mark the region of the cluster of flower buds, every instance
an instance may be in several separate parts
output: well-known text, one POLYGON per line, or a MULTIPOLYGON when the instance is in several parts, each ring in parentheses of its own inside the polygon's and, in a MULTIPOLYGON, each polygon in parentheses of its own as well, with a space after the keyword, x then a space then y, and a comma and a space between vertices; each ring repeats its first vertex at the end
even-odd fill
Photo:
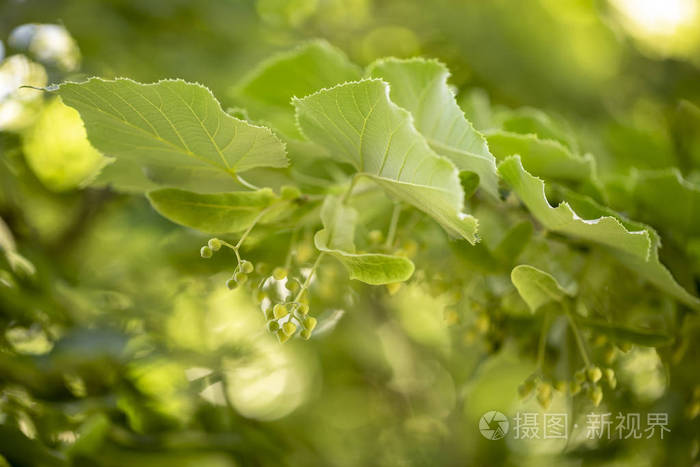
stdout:
POLYGON ((584 391, 593 404, 597 407, 601 402, 603 398, 603 394, 601 383, 604 379, 611 389, 615 389, 617 383, 614 370, 610 368, 606 368, 602 369, 593 365, 581 369, 575 373, 572 381, 559 381, 553 382, 544 380, 540 375, 532 375, 519 386, 518 391, 521 398, 527 397, 535 390, 538 402, 544 409, 548 408, 551 402, 554 390, 574 396, 584 391))

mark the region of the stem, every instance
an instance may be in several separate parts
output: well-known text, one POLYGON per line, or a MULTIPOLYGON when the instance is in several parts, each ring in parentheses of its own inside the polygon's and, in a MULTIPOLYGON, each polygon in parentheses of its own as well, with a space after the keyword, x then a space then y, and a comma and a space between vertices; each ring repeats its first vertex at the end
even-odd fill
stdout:
POLYGON ((343 196, 341 200, 342 204, 347 204, 348 201, 352 193, 354 187, 357 182, 358 178, 359 178, 357 174, 351 179, 350 185, 348 189, 343 196))
POLYGON ((225 241, 221 240, 221 244, 233 250, 236 256, 239 265, 241 262, 241 258, 239 252, 241 246, 247 237, 255 226, 272 208, 276 206, 275 204, 269 206, 259 213, 253 220, 248 228, 244 232, 239 240, 235 245, 231 245, 231 244, 225 241))
POLYGON ((564 301, 563 307, 568 319, 573 333, 578 347, 583 360, 586 367, 590 367, 590 361, 579 329, 571 313, 569 305, 567 301, 564 301))
POLYGON ((233 175, 237 181, 247 188, 254 190, 256 190, 260 189, 260 188, 247 181, 237 174, 233 175))
POLYGON ((325 254, 324 252, 320 252, 320 253, 313 265, 309 273, 296 296, 293 302, 299 302, 304 293, 307 289, 321 261, 325 254))
POLYGON ((385 248, 389 248, 393 245, 399 219, 402 207, 400 203, 396 202, 394 206, 385 244, 385 248))
POLYGON ((546 339, 548 334, 549 328, 551 322, 551 318, 549 313, 545 314, 543 322, 538 344, 537 361, 537 371, 541 372, 544 363, 544 359, 546 346, 546 339))

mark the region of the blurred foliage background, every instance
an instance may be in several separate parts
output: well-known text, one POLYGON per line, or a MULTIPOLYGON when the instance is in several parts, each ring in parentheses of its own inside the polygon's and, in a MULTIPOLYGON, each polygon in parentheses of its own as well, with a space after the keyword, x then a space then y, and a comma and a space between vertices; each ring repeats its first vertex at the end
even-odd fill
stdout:
MULTIPOLYGON (((687 179, 700 181, 700 135, 694 132, 700 117, 689 103, 700 103, 700 2, 693 0, 435 0, 428 3, 415 0, 148 0, 1 0, 0 37, 5 58, 0 67, 0 242, 9 253, 0 273, 0 458, 7 465, 194 466, 269 465, 588 465, 683 465, 698 461, 698 382, 698 347, 690 345, 673 369, 663 363, 659 353, 680 351, 637 347, 625 355, 618 371, 627 384, 610 402, 611 410, 669 412, 672 432, 662 439, 591 442, 580 437, 561 442, 486 441, 477 430, 478 418, 488 410, 541 410, 533 403, 519 401, 516 388, 533 371, 537 329, 530 321, 509 321, 507 338, 497 335, 499 315, 479 310, 464 318, 470 326, 448 326, 442 314, 448 300, 435 276, 407 286, 397 295, 346 283, 342 269, 323 268, 316 307, 324 310, 317 339, 280 345, 263 330, 263 321, 247 294, 224 289, 226 257, 202 262, 197 249, 207 238, 157 217, 144 198, 95 188, 76 189, 104 163, 73 129, 78 113, 43 101, 40 93, 17 85, 41 86, 68 79, 126 76, 145 83, 174 76, 208 85, 225 106, 237 105, 232 87, 263 58, 312 38, 325 38, 362 66, 381 56, 434 56, 448 65, 463 108, 478 128, 492 108, 532 106, 566 122, 582 152, 593 152, 604 178, 636 168, 680 167, 687 179)), ((286 252, 273 240, 256 261, 281 262, 286 252)), ((684 332, 692 344, 699 330, 695 319, 684 332)), ((552 406, 572 410, 564 396, 557 396, 552 406)))

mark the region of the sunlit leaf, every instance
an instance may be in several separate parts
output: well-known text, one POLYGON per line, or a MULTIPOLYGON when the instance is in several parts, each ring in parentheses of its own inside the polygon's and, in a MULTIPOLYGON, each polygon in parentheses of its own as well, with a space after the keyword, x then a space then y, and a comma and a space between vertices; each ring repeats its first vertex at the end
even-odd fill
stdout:
POLYGON ((385 191, 427 213, 451 233, 463 237, 472 243, 476 242, 477 222, 474 217, 462 213, 463 203, 463 193, 456 168, 449 160, 434 153, 412 123, 412 118, 407 111, 395 105, 389 98, 389 89, 385 81, 370 79, 337 86, 294 101, 300 128, 309 139, 329 149, 338 160, 351 164, 357 172, 376 181, 385 191))
POLYGON ((403 60, 389 58, 380 60, 370 65, 368 72, 370 76, 384 79, 390 86, 390 93, 392 101, 412 114, 416 128, 426 139, 430 146, 435 152, 448 158, 461 170, 475 172, 479 177, 480 183, 484 190, 492 196, 498 199, 498 177, 494 158, 484 138, 465 117, 447 83, 449 72, 445 66, 436 60, 427 60, 419 58, 403 60))
POLYGON ((284 145, 269 129, 255 126, 232 117, 224 112, 218 102, 206 87, 178 80, 167 80, 152 84, 141 84, 128 79, 106 80, 92 78, 83 83, 63 83, 56 91, 68 105, 78 110, 84 122, 90 142, 106 155, 129 160, 145 167, 175 169, 214 176, 230 176, 257 167, 285 167, 287 163, 284 145))

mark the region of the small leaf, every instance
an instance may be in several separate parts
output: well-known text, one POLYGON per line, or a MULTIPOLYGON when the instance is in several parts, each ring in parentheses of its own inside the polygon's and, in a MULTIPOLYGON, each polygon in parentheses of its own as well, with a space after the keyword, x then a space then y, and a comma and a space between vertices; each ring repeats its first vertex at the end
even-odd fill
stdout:
POLYGON ((90 142, 99 150, 107 155, 132 161, 144 167, 167 168, 207 173, 213 176, 230 176, 257 167, 284 167, 288 164, 283 143, 266 128, 258 127, 232 117, 224 112, 218 102, 206 87, 178 80, 167 80, 152 84, 141 84, 128 79, 106 80, 92 78, 83 83, 62 83, 56 92, 63 98, 64 103, 78 110, 84 122, 90 142))
POLYGON ((521 296, 533 313, 546 304, 553 302, 559 302, 568 296, 574 296, 574 292, 573 287, 566 289, 562 287, 552 275, 529 265, 519 265, 514 268, 511 273, 511 280, 521 296))
POLYGON ((451 234, 460 236, 476 244, 477 220, 473 217, 462 213, 463 203, 463 192, 456 167, 449 160, 434 153, 420 133, 413 127, 411 115, 390 101, 388 84, 380 80, 370 79, 340 85, 320 91, 304 98, 294 100, 300 129, 311 140, 325 147, 339 160, 351 164, 359 173, 372 179, 391 195, 414 206, 434 218, 451 234))
POLYGON ((273 191, 267 188, 255 191, 212 194, 201 194, 183 190, 166 188, 152 191, 147 194, 149 200, 156 211, 173 222, 205 232, 213 234, 218 234, 239 232, 247 228, 261 212, 273 203, 277 198, 273 191))
POLYGON ((378 285, 405 281, 410 278, 414 270, 414 265, 410 260, 404 257, 371 253, 359 254, 355 253, 354 236, 355 225, 357 218, 357 211, 353 208, 344 205, 337 197, 327 196, 321 210, 321 217, 324 228, 316 233, 314 240, 316 247, 321 251, 332 255, 340 261, 350 273, 350 278, 374 285, 378 285))
POLYGON ((426 139, 430 146, 435 152, 448 158, 462 171, 471 171, 476 173, 484 190, 492 196, 498 198, 498 178, 494 157, 491 153, 485 139, 466 118, 447 83, 449 72, 443 64, 435 60, 427 60, 419 58, 403 59, 388 58, 380 60, 370 65, 367 72, 370 76, 384 79, 389 83, 392 101, 412 114, 416 128, 426 139))
POLYGON ((275 55, 261 63, 234 88, 233 95, 256 117, 269 122, 287 136, 299 137, 298 129, 295 124, 293 107, 291 105, 291 98, 307 96, 322 88, 330 87, 337 84, 356 80, 361 77, 361 71, 358 66, 350 62, 344 53, 323 40, 316 40, 304 44, 293 50, 275 55))

